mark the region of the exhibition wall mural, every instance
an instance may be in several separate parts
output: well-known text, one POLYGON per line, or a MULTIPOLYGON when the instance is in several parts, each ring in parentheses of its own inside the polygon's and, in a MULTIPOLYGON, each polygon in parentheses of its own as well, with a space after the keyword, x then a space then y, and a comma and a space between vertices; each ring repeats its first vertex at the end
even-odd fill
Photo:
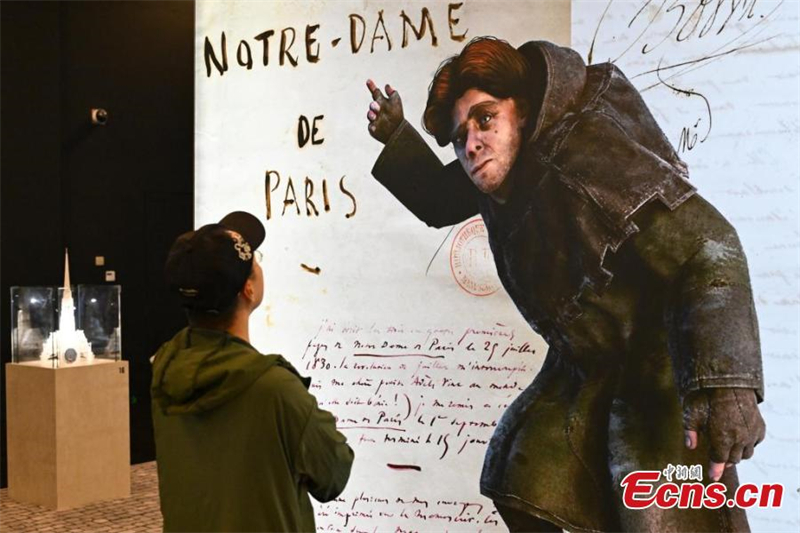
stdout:
MULTIPOLYGON (((492 36, 535 56, 598 64, 612 61, 630 82, 625 102, 638 92, 671 146, 656 154, 688 185, 672 198, 660 187, 657 198, 672 209, 687 199, 693 187, 734 225, 747 258, 763 354, 765 395, 760 407, 767 425, 767 438, 739 468, 739 478, 751 483, 783 483, 784 507, 747 510, 752 529, 786 531, 798 528, 798 320, 800 276, 798 218, 798 4, 790 2, 527 1, 198 2, 196 18, 195 225, 209 223, 234 210, 252 211, 265 225, 265 300, 252 319, 253 346, 266 353, 281 353, 314 382, 310 385, 321 406, 333 412, 357 456, 346 492, 329 504, 315 506, 320 531, 504 530, 504 523, 480 488, 486 453, 502 415, 538 375, 554 339, 543 318, 549 310, 529 307, 515 289, 569 297, 571 259, 556 261, 560 249, 594 245, 570 240, 568 226, 581 218, 565 216, 536 252, 529 246, 503 263, 497 257, 504 244, 491 238, 486 208, 464 208, 464 195, 446 187, 421 190, 414 185, 414 170, 403 167, 403 157, 423 149, 434 167, 458 161, 458 131, 439 145, 423 119, 430 83, 443 60, 459 53, 477 37, 492 36), (393 155, 383 149, 398 138, 382 137, 382 128, 393 112, 412 138, 393 155), (523 279, 514 263, 550 258, 564 267, 528 268, 523 279), (573 50, 547 45, 525 44, 544 40, 573 50)), ((608 428, 610 415, 578 411, 578 421, 561 429, 590 441, 593 428, 579 420, 601 416, 596 428, 608 428)), ((588 273, 572 300, 602 290, 603 254, 594 273, 588 273)), ((533 463, 560 460, 537 425, 533 463)), ((545 105, 557 110, 576 79, 564 76, 555 95, 544 96, 545 105)), ((527 477, 548 476, 524 461, 513 461, 509 448, 506 469, 527 477)), ((524 432, 526 426, 506 421, 503 431, 524 432)), ((606 243, 611 255, 624 238, 606 243)), ((499 111, 489 109, 485 121, 497 120, 499 111)), ((641 300, 649 285, 635 286, 641 300)), ((731 324, 728 337, 736 338, 738 325, 731 324)), ((569 213, 569 207, 555 206, 553 212, 569 213)), ((461 173, 459 162, 444 168, 461 173)), ((565 304, 565 321, 575 309, 565 304)), ((584 397, 573 390, 568 402, 584 397)))

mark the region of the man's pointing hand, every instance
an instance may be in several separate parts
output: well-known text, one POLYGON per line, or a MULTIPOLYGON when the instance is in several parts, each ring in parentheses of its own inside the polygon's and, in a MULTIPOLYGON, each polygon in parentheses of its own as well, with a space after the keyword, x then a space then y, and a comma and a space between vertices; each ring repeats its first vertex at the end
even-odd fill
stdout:
POLYGON ((381 89, 376 86, 373 80, 369 79, 367 85, 372 97, 367 116, 369 122, 368 129, 371 136, 382 143, 385 144, 400 125, 404 119, 402 103, 399 93, 388 84, 385 86, 386 96, 382 93, 381 89))

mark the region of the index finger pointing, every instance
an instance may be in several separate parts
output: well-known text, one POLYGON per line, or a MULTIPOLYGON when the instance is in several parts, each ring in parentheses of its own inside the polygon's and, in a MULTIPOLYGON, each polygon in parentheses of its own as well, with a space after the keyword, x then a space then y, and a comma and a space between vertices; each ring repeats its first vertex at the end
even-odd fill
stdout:
POLYGON ((373 80, 369 79, 367 81, 367 87, 371 94, 373 99, 377 101, 384 98, 380 90, 376 85, 373 80))

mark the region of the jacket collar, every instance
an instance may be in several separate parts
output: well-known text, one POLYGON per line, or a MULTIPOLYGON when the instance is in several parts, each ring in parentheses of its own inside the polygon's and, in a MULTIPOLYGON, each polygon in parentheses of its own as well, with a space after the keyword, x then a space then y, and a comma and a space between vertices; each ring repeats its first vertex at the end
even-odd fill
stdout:
POLYGON ((541 133, 558 121, 567 111, 577 103, 586 83, 586 65, 578 53, 571 49, 557 45, 547 41, 529 41, 518 49, 523 55, 531 67, 533 78, 532 96, 533 108, 536 109, 536 103, 541 101, 541 106, 537 114, 535 123, 531 129, 528 142, 534 142, 541 133))

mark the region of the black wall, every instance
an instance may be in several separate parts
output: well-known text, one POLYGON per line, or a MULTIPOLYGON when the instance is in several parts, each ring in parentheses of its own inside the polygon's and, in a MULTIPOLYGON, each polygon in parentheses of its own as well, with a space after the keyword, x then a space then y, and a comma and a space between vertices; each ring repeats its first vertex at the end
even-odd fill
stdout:
MULTIPOLYGON (((193 198, 194 2, 151 1, 129 2, 0 2, 0 349, 3 365, 11 360, 9 287, 17 285, 62 285, 64 248, 69 246, 72 283, 104 284, 104 270, 115 270, 122 292, 122 357, 130 362, 131 457, 134 464, 154 459, 149 393, 150 367, 148 359, 159 345, 185 324, 182 314, 165 294, 161 272, 168 248, 175 236, 191 228, 193 198), (90 124, 90 108, 108 109, 109 123, 103 127, 90 124), (94 256, 106 256, 106 267, 94 267, 94 256)), ((2 486, 6 485, 5 406, 2 410, 2 486)), ((2 398, 5 402, 5 377, 2 369, 2 398)))

